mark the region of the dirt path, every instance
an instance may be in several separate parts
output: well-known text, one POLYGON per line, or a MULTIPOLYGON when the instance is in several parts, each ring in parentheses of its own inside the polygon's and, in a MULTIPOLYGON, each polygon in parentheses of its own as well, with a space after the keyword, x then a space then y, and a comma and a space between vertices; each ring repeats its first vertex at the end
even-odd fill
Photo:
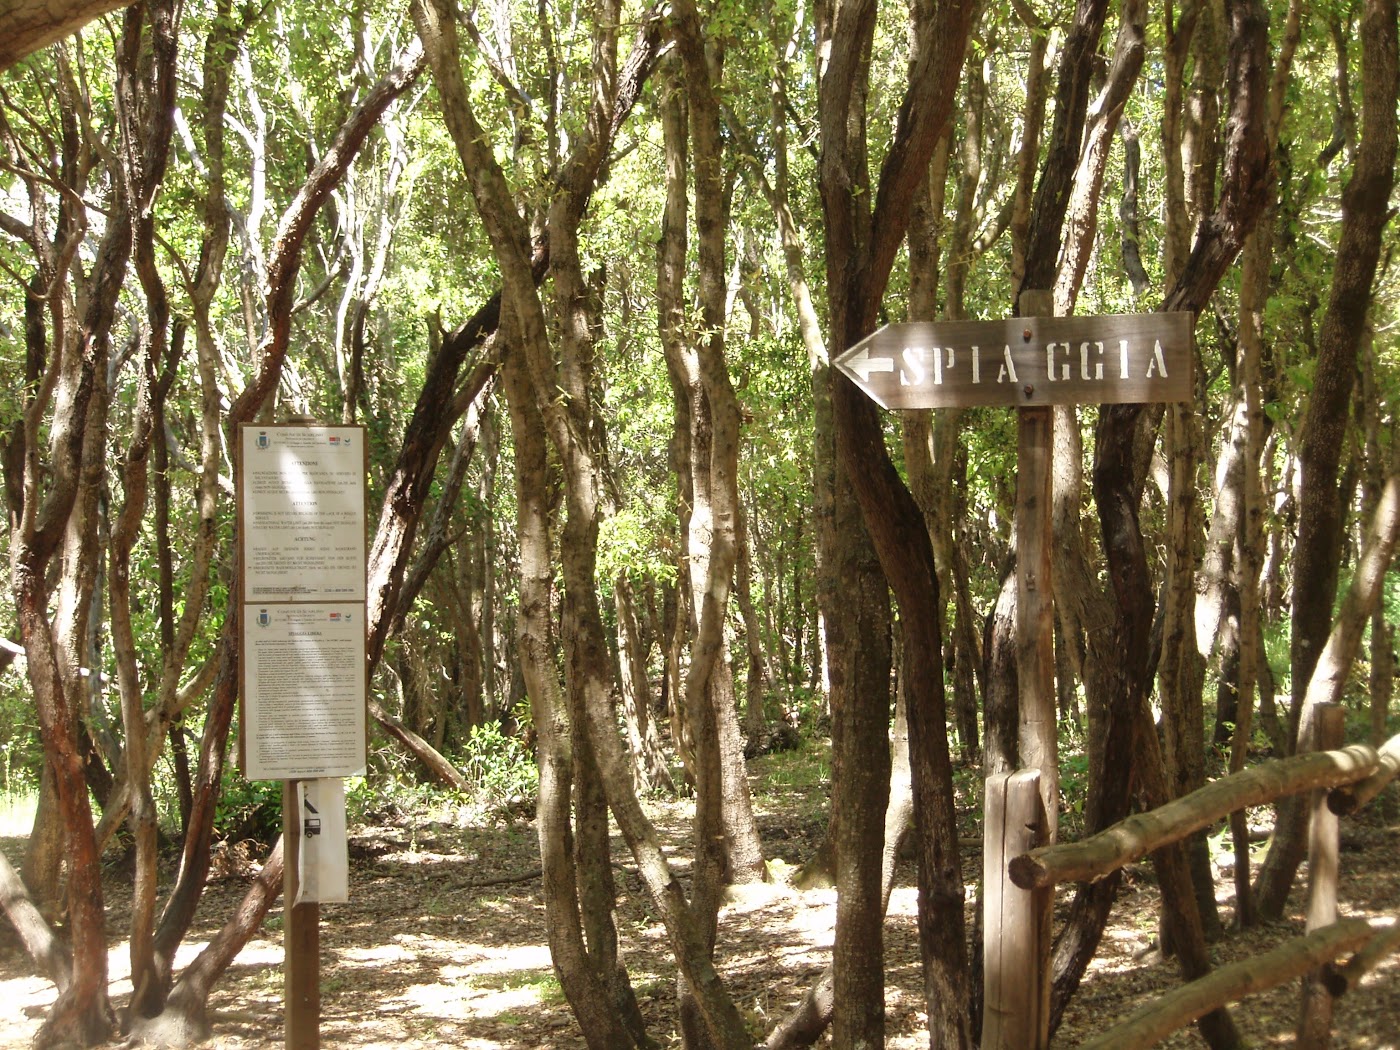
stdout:
MULTIPOLYGON (((583 1045, 554 977, 545 943, 533 829, 520 823, 486 830, 442 825, 358 828, 352 838, 352 903, 323 906, 323 1046, 330 1048, 421 1050, 448 1046, 480 1050, 582 1050, 583 1045)), ((718 956, 732 992, 755 1027, 769 1025, 791 1006, 827 962, 834 908, 830 893, 797 894, 781 886, 744 895, 725 906, 718 956)), ((1155 891, 1144 869, 1134 869, 1100 954, 1055 1043, 1068 1047, 1174 982, 1174 968, 1151 955, 1156 913, 1155 891)), ((251 1050, 281 1046, 281 912, 276 909, 260 937, 249 944, 211 997, 216 1049, 251 1050)), ((673 971, 660 924, 650 913, 628 857, 618 848, 619 925, 629 969, 651 1031, 666 1046, 674 1030, 673 971)), ((1374 917, 1400 915, 1400 824, 1373 819, 1344 824, 1344 913, 1374 917)), ((891 903, 888 1001, 891 1050, 924 1048, 912 887, 907 872, 891 903)), ((1400 958, 1394 957, 1358 991, 1338 1002, 1336 1047, 1346 1050, 1400 1050, 1400 958)), ((32 976, 7 925, 0 935, 0 1048, 26 1047, 54 991, 32 976)), ((1297 989, 1290 985, 1236 1010, 1240 1027, 1254 1046, 1291 1046, 1297 989)), ((785 817, 770 801, 762 820, 767 846, 778 859, 793 865, 808 857, 821 828, 810 820, 785 817)), ((115 978, 124 973, 125 873, 114 867, 107 881, 113 943, 110 967, 115 978)), ((1219 963, 1267 949, 1302 925, 1296 916, 1282 928, 1231 936, 1215 950, 1219 963)), ((235 877, 212 886, 202 913, 212 918, 194 934, 191 955, 240 896, 244 885, 235 877)), ((684 842, 686 822, 682 806, 661 809, 659 822, 678 845, 684 842)), ((1203 1047, 1196 1035, 1185 1032, 1166 1046, 1203 1047)), ((131 989, 117 980, 113 991, 118 1004, 131 989)), ((0 842, 13 857, 21 841, 0 842)))

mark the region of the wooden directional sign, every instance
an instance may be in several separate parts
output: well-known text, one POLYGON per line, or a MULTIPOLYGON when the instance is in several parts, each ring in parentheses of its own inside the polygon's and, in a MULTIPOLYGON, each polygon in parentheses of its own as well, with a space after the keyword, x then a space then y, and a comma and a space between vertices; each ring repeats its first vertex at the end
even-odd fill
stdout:
POLYGON ((1185 401, 1192 399, 1192 313, 1177 312, 1106 316, 1010 318, 1006 320, 892 324, 880 329, 838 356, 833 363, 876 401, 889 410, 991 405, 1015 407, 1094 403, 1143 403, 1185 401))

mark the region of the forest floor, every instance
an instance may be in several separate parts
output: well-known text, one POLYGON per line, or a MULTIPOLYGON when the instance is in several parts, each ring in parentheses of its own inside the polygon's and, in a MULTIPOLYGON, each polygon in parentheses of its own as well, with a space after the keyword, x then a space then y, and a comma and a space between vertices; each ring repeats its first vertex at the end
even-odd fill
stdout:
MULTIPOLYGON (((336 1050, 463 1048, 474 1050, 581 1050, 585 1046, 557 984, 547 950, 533 825, 525 818, 478 827, 441 813, 351 829, 351 902, 322 905, 322 1046, 336 1050)), ((728 986, 755 1030, 767 1030, 793 1005, 829 961, 835 900, 831 891, 796 892, 781 882, 734 897, 722 911, 717 957, 728 986)), ((1158 901, 1148 865, 1134 865, 1129 873, 1100 952, 1053 1044, 1070 1048, 1176 983, 1177 971, 1153 951, 1158 901)), ((279 901, 258 937, 248 944, 210 997, 215 1049, 253 1050, 282 1046, 282 921, 279 901)), ((648 906, 630 857, 618 842, 615 854, 622 947, 649 1029, 662 1046, 675 1045, 674 971, 662 926, 648 906)), ((1342 909, 1345 915, 1400 917, 1400 825, 1392 790, 1388 819, 1379 805, 1343 822, 1342 909)), ((912 867, 903 865, 887 924, 888 1048, 902 1050, 928 1046, 922 1011, 912 867)), ((764 839, 780 878, 809 858, 822 837, 822 791, 803 778, 765 777, 761 761, 755 765, 755 802, 764 839)), ((1361 987, 1337 1002, 1334 1046, 1346 1050, 1400 1050, 1400 956, 1394 956, 1361 987)), ((51 984, 34 977, 7 923, 0 927, 0 1048, 26 1047, 54 993, 51 984)), ((1251 1047, 1292 1046, 1298 989, 1292 984, 1234 1007, 1237 1024, 1251 1047)), ((1218 964, 1256 954, 1303 930, 1296 889, 1289 919, 1275 926, 1228 935, 1212 949, 1218 964)), ((107 880, 114 1001, 124 1002, 126 870, 114 863, 107 880)), ((212 883, 185 958, 197 950, 245 892, 246 874, 212 883)), ((682 873, 688 849, 689 808, 673 801, 650 808, 682 873)), ((965 877, 972 886, 981 859, 978 849, 965 848, 965 877)), ((1205 1046, 1190 1030, 1161 1045, 1175 1047, 1205 1046)), ((16 862, 24 841, 10 837, 0 844, 16 862)), ((976 834, 976 800, 967 798, 968 836, 976 834)))

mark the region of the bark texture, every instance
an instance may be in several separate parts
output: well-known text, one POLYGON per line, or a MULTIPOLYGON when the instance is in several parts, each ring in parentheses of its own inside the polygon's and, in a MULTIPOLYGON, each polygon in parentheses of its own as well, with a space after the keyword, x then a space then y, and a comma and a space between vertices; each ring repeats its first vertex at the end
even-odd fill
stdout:
POLYGON ((81 30, 87 23, 104 14, 129 6, 130 0, 14 0, 0 10, 0 75, 32 52, 81 30))

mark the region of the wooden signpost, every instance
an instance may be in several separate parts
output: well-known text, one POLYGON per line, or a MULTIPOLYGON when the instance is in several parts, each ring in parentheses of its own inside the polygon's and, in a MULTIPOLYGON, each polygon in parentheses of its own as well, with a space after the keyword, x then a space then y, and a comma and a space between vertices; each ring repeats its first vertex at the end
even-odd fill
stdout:
POLYGON ((983 1050, 1042 1050, 1048 1043, 1051 892, 1020 890, 1007 877, 1008 861, 1035 846, 1055 842, 1059 789, 1054 681, 1051 545, 1053 410, 1055 405, 1186 401, 1192 399, 1192 314, 1183 312, 1087 317, 1054 317, 1050 292, 1024 292, 1019 303, 1024 316, 1004 320, 893 324, 882 328, 836 357, 832 363, 878 403, 889 409, 1001 406, 1018 408, 1018 466, 1016 508, 1017 586, 1017 644, 1021 770, 988 779, 984 805, 984 981, 983 1050))
POLYGON ((362 426, 286 425, 240 426, 237 483, 240 576, 240 765, 247 779, 283 780, 284 1027, 287 1050, 319 1050, 319 900, 343 900, 343 878, 343 818, 330 822, 342 832, 338 842, 328 842, 319 816, 310 817, 312 792, 322 798, 318 783, 332 787, 343 811, 343 796, 331 779, 357 774, 366 763, 366 542, 365 487, 367 459, 362 426))

